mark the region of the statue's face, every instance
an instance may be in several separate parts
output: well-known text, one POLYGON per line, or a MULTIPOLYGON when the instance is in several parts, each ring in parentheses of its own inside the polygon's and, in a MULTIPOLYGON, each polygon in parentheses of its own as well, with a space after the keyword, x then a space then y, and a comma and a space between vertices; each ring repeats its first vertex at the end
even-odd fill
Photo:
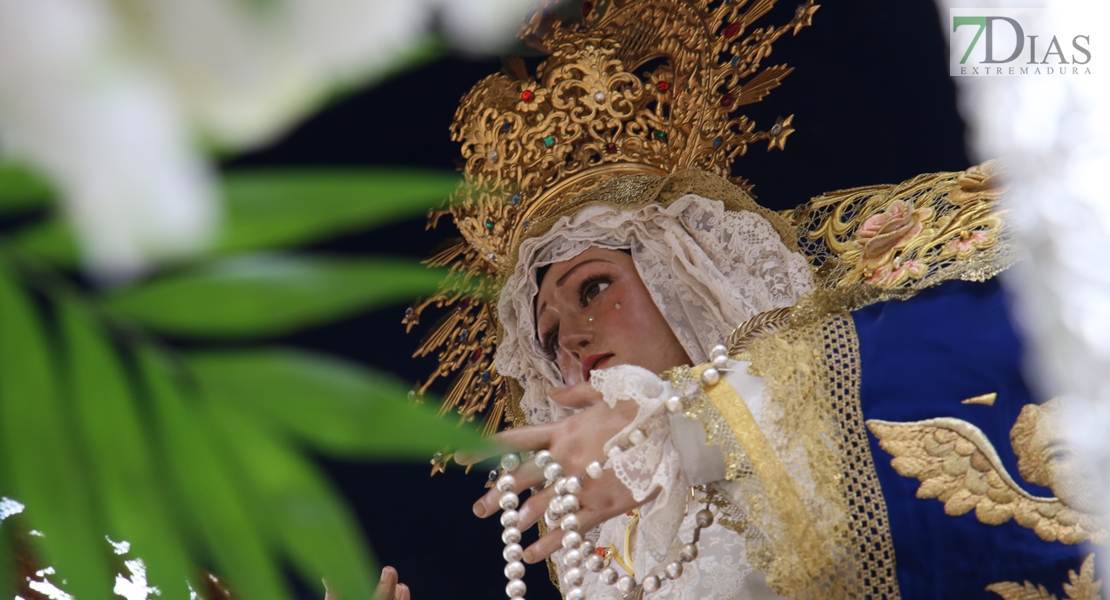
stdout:
POLYGON ((1026 441, 1015 444, 1015 452, 1033 464, 1039 464, 1042 474, 1043 484, 1050 488, 1057 497, 1070 507, 1085 512, 1093 512, 1097 509, 1093 486, 1097 473, 1084 461, 1080 458, 1066 438, 1060 421, 1062 408, 1060 399, 1054 399, 1040 406, 1032 405, 1023 411, 1022 417, 1032 421, 1031 433, 1026 441))
POLYGON ((574 258, 551 265, 541 283, 536 302, 537 336, 547 356, 557 364, 567 386, 589 380, 589 371, 620 365, 636 365, 658 373, 691 361, 652 300, 636 269, 631 256, 622 251, 591 247, 574 258))

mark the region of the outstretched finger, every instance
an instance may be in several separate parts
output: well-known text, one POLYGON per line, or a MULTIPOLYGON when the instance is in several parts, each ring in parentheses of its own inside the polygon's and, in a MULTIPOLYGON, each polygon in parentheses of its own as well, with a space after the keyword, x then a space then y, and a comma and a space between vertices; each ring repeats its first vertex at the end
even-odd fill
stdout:
MULTIPOLYGON (((549 447, 552 437, 552 427, 555 423, 544 424, 510 429, 492 436, 489 441, 496 446, 513 450, 528 451, 540 450, 549 447)), ((457 464, 468 466, 494 457, 498 453, 490 452, 485 452, 463 449, 455 453, 454 458, 457 464)))
MULTIPOLYGON (((518 495, 530 488, 543 482, 544 478, 543 472, 532 460, 511 473, 516 482, 512 491, 518 495)), ((480 518, 488 517, 500 509, 500 500, 503 492, 494 486, 477 501, 473 507, 473 512, 480 518)))
POLYGON ((555 494, 554 486, 549 486, 542 490, 533 494, 519 511, 520 521, 518 527, 521 531, 525 531, 538 521, 546 511, 555 494))
POLYGON ((325 600, 342 600, 341 596, 334 590, 330 587, 326 578, 323 578, 322 581, 325 588, 325 600))
MULTIPOLYGON (((562 547, 562 542, 565 532, 560 527, 551 530, 526 549, 523 556, 523 561, 530 564, 538 562, 547 558, 562 547)), ((574 513, 580 520, 579 532, 589 531, 603 522, 608 518, 601 518, 598 512, 588 508, 584 508, 574 513)))
POLYGON ((587 382, 582 382, 569 387, 557 387, 551 388, 548 392, 549 397, 552 401, 561 406, 574 409, 587 408, 603 401, 603 396, 587 382))
POLYGON ((396 570, 392 567, 387 566, 382 571, 380 580, 373 596, 373 600, 394 600, 396 590, 398 582, 398 575, 396 570))
POLYGON ((407 585, 403 584, 398 584, 395 595, 393 600, 411 600, 411 594, 409 589, 407 585))

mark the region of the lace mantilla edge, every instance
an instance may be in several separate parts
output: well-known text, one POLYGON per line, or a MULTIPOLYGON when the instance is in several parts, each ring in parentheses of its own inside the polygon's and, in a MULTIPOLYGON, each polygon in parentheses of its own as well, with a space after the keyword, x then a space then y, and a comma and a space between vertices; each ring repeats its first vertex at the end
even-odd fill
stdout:
POLYGON ((803 312, 791 319, 791 325, 769 337, 750 343, 751 373, 765 378, 767 386, 763 401, 773 424, 764 432, 783 461, 783 470, 792 475, 806 474, 813 483, 813 497, 805 500, 817 538, 825 541, 821 548, 798 544, 779 510, 790 502, 763 481, 729 421, 698 386, 694 369, 678 368, 669 374, 675 389, 698 390, 687 396, 685 416, 699 420, 706 429, 708 442, 720 447, 725 457, 727 479, 743 483, 746 506, 740 507, 724 493, 709 493, 711 502, 732 518, 724 524, 746 538, 751 563, 768 574, 768 583, 778 594, 793 598, 899 598, 892 541, 884 502, 869 447, 859 401, 859 351, 853 323, 845 312, 825 313, 822 318, 796 319, 809 313, 803 305, 803 312), (801 455, 790 448, 805 448, 801 455))

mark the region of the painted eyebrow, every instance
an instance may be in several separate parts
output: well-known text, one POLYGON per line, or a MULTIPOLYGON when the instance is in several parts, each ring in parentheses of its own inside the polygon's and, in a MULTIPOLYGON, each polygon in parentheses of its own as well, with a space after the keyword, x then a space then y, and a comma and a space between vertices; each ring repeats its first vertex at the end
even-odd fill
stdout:
POLYGON ((605 262, 615 264, 608 260, 607 259, 595 258, 580 263, 571 268, 558 279, 556 283, 557 287, 561 287, 572 273, 573 273, 580 268, 588 264, 595 262, 605 262))
MULTIPOLYGON (((600 258, 595 258, 580 263, 571 268, 556 281, 556 286, 560 287, 563 285, 570 275, 583 266, 595 262, 604 262, 614 264, 612 261, 600 258)), ((539 318, 547 308, 547 303, 543 301, 535 317, 535 323, 538 325, 539 318)))

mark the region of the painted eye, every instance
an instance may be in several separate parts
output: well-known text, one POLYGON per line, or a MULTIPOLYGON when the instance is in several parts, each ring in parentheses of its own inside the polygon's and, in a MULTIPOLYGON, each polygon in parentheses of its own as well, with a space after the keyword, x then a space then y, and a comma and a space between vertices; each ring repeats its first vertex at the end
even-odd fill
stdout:
POLYGON ((599 281, 588 282, 583 288, 582 296, 583 304, 589 303, 591 301, 604 290, 612 284, 608 281, 603 280, 599 281))
POLYGON ((544 336, 541 347, 544 353, 549 360, 555 360, 559 347, 557 330, 553 330, 544 336))

